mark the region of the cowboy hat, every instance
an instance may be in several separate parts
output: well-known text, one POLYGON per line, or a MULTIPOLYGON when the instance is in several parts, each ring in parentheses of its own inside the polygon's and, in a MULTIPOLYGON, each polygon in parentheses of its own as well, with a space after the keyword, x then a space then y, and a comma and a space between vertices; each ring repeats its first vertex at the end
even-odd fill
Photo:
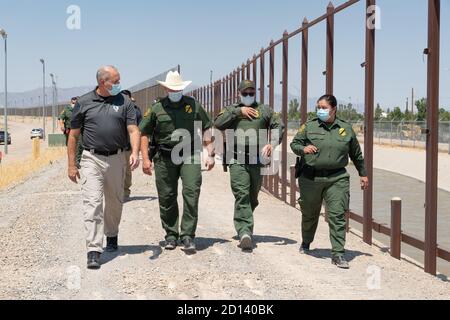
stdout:
POLYGON ((157 81, 159 84, 171 90, 178 91, 182 91, 192 83, 192 81, 183 81, 182 77, 180 75, 177 71, 174 72, 170 70, 166 77, 166 81, 157 81))

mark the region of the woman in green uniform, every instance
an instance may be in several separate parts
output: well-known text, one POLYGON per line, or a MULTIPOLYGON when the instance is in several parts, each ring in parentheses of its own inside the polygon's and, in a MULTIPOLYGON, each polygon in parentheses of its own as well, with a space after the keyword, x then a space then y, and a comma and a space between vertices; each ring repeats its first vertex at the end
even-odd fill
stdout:
POLYGON ((350 191, 350 177, 346 170, 350 158, 359 172, 361 187, 364 191, 369 185, 362 152, 355 133, 350 124, 336 117, 337 107, 337 99, 331 95, 325 95, 318 100, 317 117, 302 126, 291 144, 291 148, 295 154, 302 158, 298 165, 300 193, 299 203, 302 211, 302 236, 303 240, 300 251, 304 253, 309 253, 311 244, 314 239, 318 224, 323 201, 327 207, 332 249, 332 263, 340 268, 348 269, 349 265, 345 258, 346 221, 345 214, 349 209, 350 191))

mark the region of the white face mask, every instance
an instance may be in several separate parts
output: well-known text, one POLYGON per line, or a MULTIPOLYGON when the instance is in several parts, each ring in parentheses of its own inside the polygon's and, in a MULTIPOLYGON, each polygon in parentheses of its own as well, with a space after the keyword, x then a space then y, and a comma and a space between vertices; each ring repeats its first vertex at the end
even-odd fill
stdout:
POLYGON ((245 96, 240 95, 240 99, 242 104, 246 106, 252 106, 255 102, 256 100, 256 96, 250 97, 252 96, 243 97, 245 96))
POLYGON ((171 101, 176 103, 177 102, 181 101, 181 100, 183 96, 183 91, 178 91, 180 92, 170 92, 168 95, 168 96, 170 100, 171 101))

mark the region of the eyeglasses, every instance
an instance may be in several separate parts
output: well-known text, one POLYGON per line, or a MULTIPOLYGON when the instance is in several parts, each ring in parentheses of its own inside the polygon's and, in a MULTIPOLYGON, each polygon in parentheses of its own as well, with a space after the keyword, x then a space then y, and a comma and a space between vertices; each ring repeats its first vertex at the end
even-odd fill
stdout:
POLYGON ((250 93, 242 93, 241 95, 244 97, 251 96, 249 97, 254 97, 256 93, 254 92, 250 93))

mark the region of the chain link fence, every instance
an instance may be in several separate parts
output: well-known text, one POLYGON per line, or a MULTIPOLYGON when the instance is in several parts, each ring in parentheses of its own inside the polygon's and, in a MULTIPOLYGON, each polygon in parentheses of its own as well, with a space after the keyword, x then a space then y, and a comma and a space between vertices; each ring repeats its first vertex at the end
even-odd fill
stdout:
MULTIPOLYGON (((426 121, 389 121, 374 121, 374 143, 380 145, 385 145, 399 147, 405 147, 422 149, 426 149, 427 125, 426 121)), ((442 121, 439 124, 439 151, 450 153, 450 122, 442 121)), ((360 141, 364 143, 364 123, 361 121, 357 122, 351 122, 352 126, 360 141)), ((300 121, 288 121, 288 127, 289 135, 294 136, 298 130, 300 125, 300 121)))

